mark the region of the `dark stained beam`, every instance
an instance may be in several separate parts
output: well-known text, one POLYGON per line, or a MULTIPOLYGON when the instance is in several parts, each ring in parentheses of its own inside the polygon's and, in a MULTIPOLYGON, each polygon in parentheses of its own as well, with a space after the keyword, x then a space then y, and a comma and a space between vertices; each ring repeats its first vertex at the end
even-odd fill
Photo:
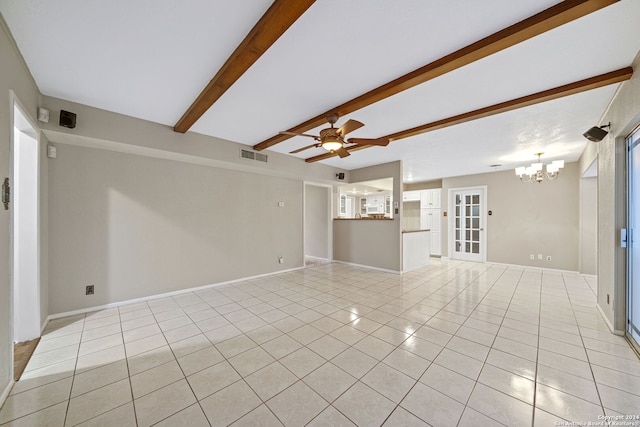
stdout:
MULTIPOLYGON (((628 80, 632 77, 634 70, 630 67, 621 69, 558 87, 493 105, 433 122, 384 136, 391 141, 395 141, 451 126, 525 107, 594 89, 628 80)), ((328 152, 304 160, 309 163, 327 159, 335 156, 335 154, 328 152)), ((351 152, 367 148, 370 146, 356 146, 345 149, 351 152)))
MULTIPOLYGON (((474 62, 560 26, 617 2, 618 0, 565 0, 543 11, 456 51, 422 67, 314 117, 287 130, 296 133, 302 133, 319 126, 326 122, 326 116, 333 113, 344 116, 374 103, 474 62)), ((254 150, 263 150, 291 138, 291 136, 278 134, 253 146, 254 150)))
POLYGON ((275 0, 273 3, 240 44, 193 103, 174 126, 174 131, 184 133, 228 90, 316 0, 275 0))

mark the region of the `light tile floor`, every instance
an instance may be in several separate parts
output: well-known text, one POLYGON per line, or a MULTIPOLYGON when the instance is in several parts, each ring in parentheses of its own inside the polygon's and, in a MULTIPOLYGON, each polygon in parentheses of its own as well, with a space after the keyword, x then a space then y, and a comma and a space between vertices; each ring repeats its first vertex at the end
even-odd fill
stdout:
POLYGON ((640 415, 640 361, 624 339, 610 334, 594 306, 593 279, 575 274, 433 259, 431 265, 403 276, 338 264, 327 264, 264 278, 51 321, 21 381, 16 384, 0 412, 0 424, 15 426, 173 426, 177 425, 296 426, 406 426, 553 426, 564 420, 576 422, 598 421, 603 416, 640 415))

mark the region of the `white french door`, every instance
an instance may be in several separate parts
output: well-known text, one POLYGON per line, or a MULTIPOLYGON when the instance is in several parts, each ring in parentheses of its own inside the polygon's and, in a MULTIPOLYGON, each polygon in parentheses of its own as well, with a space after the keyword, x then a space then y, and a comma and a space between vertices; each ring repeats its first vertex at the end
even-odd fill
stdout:
POLYGON ((627 195, 628 199, 627 203, 628 209, 627 244, 627 334, 640 346, 640 130, 636 130, 627 140, 628 191, 627 195))
POLYGON ((450 189, 449 194, 450 215, 449 224, 449 257, 455 259, 482 262, 486 261, 486 230, 485 207, 486 187, 476 187, 472 188, 450 189))

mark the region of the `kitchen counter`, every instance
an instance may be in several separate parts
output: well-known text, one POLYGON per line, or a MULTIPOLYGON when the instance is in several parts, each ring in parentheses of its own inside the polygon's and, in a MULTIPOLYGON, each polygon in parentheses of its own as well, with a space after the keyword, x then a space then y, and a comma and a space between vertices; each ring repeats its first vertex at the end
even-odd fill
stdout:
POLYGON ((402 255, 403 261, 402 271, 406 272, 425 266, 429 264, 431 249, 431 232, 427 229, 423 229, 421 230, 403 230, 402 234, 403 256, 402 255))

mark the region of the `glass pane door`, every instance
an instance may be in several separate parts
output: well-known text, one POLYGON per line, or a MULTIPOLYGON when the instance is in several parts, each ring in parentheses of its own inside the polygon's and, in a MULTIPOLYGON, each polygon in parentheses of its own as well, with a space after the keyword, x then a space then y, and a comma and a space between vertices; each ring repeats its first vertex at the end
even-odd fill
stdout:
POLYGON ((469 190, 457 190, 453 192, 453 237, 452 258, 465 260, 478 261, 484 261, 484 218, 483 214, 484 194, 484 189, 473 189, 469 190))

